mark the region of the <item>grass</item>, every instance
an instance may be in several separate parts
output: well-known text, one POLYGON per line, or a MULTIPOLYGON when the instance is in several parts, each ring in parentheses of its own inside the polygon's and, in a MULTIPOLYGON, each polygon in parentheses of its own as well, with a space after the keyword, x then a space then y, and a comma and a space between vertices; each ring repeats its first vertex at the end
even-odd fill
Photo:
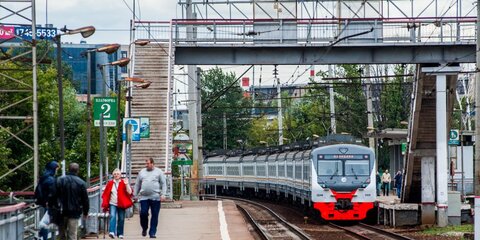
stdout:
POLYGON ((463 224, 465 225, 455 226, 448 226, 443 228, 439 227, 434 227, 426 229, 422 231, 425 234, 432 235, 436 235, 448 232, 473 232, 473 224, 463 224))

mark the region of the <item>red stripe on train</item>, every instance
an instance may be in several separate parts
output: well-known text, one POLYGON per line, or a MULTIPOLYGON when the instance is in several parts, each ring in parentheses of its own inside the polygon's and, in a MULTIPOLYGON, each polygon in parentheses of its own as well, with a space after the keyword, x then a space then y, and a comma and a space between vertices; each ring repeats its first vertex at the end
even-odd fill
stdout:
MULTIPOLYGON (((374 202, 351 202, 352 206, 351 209, 345 210, 337 210, 335 206, 336 202, 314 202, 314 208, 320 211, 321 217, 326 220, 332 221, 345 220, 361 220, 365 219, 368 211, 374 207, 374 202)), ((340 199, 347 199, 351 201, 356 190, 350 192, 339 192, 331 191, 337 201, 340 199)))

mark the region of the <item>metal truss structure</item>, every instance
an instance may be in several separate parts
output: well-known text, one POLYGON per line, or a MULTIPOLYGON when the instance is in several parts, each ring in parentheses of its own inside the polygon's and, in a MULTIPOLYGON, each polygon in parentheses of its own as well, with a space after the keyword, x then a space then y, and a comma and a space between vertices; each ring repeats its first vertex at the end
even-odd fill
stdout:
POLYGON ((31 40, 25 40, 16 34, 14 28, 19 26, 30 28, 32 33, 36 33, 36 25, 35 0, 0 0, 0 47, 2 50, 0 53, 0 64, 7 67, 0 69, 0 94, 6 96, 11 95, 15 95, 13 102, 0 102, 0 131, 6 133, 10 136, 3 143, 10 141, 15 141, 19 143, 25 151, 33 151, 29 155, 28 159, 19 159, 22 163, 9 170, 0 176, 0 181, 14 172, 28 164, 32 164, 33 159, 33 187, 37 184, 39 171, 38 166, 39 155, 38 154, 38 122, 37 113, 38 109, 37 96, 37 67, 36 34, 32 34, 31 40), (4 126, 13 121, 20 121, 24 124, 18 129, 12 129, 4 126), (20 40, 23 43, 22 47, 15 48, 15 51, 4 51, 9 47, 10 43, 15 41, 17 44, 20 40), (31 105, 32 112, 17 111, 16 108, 28 106, 31 105), (20 66, 16 68, 8 67, 13 65, 20 66))
POLYGON ((345 18, 412 18, 433 17, 438 18, 461 17, 471 17, 476 15, 476 5, 474 0, 453 0, 449 1, 441 0, 411 0, 407 1, 403 0, 347 0, 179 0, 178 4, 181 8, 181 13, 182 19, 187 19, 187 8, 192 7, 193 12, 197 19, 286 19, 345 18))

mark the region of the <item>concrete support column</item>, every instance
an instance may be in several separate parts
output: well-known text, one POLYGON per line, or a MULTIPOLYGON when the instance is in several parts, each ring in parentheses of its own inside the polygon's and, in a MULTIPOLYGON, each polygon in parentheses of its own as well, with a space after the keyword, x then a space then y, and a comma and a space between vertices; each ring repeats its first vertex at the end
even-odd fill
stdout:
POLYGON ((421 181, 421 217, 422 215, 421 221, 422 225, 433 225, 435 222, 435 157, 421 157, 421 170, 422 174, 421 181))
POLYGON ((446 74, 438 74, 436 77, 436 145, 436 151, 437 159, 436 163, 437 183, 437 190, 436 194, 437 198, 437 226, 444 227, 448 225, 448 217, 447 213, 448 203, 448 151, 447 153, 448 146, 447 129, 448 131, 447 120, 447 111, 446 74))
POLYGON ((436 75, 436 173, 437 177, 436 182, 436 196, 437 216, 436 220, 438 226, 443 227, 448 226, 448 216, 447 212, 448 204, 448 154, 447 150, 448 146, 448 137, 447 133, 449 129, 447 124, 448 120, 447 115, 447 103, 448 99, 447 88, 447 75, 457 75, 460 70, 460 67, 450 67, 442 66, 438 67, 426 67, 421 70, 428 75, 436 75))

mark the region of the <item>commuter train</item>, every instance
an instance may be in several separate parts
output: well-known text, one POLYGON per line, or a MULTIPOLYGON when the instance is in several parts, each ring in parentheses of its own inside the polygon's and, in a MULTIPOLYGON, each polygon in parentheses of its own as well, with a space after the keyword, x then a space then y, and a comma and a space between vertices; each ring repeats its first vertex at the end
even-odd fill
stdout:
POLYGON ((327 139, 303 143, 297 143, 285 146, 243 151, 234 151, 228 152, 220 151, 212 152, 205 157, 203 168, 205 177, 215 179, 217 189, 224 193, 247 194, 270 197, 285 197, 319 211, 321 217, 326 221, 361 220, 366 218, 369 211, 373 209, 376 196, 375 154, 371 149, 364 146, 351 143, 353 138, 348 138, 350 143, 345 143, 346 136, 340 136, 344 141, 338 141, 338 137, 330 135, 327 139))

